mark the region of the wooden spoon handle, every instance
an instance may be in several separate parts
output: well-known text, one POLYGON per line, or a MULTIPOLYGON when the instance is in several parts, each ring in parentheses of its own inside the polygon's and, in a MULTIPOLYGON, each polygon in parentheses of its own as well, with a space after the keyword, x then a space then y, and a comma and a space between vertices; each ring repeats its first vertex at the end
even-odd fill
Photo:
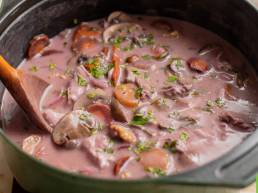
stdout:
POLYGON ((19 81, 18 71, 14 68, 0 55, 0 79, 8 89, 14 89, 15 86, 17 86, 17 84, 19 81))

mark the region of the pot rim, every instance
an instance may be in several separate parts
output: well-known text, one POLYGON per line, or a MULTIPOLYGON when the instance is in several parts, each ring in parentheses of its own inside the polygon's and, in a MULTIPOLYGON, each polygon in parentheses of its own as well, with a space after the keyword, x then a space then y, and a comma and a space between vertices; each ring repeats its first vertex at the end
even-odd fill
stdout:
MULTIPOLYGON (((245 149, 250 149, 256 146, 258 142, 256 143, 254 139, 258 139, 258 129, 239 144, 234 147, 229 151, 217 158, 196 168, 182 172, 178 174, 155 178, 126 179, 113 179, 103 178, 91 177, 77 173, 74 173, 54 167, 27 154, 16 144, 11 141, 7 136, 4 131, 1 127, 5 128, 4 121, 0 127, 0 137, 2 137, 2 140, 12 147, 15 151, 19 152, 22 156, 36 163, 47 170, 53 175, 58 177, 66 176, 73 179, 78 182, 85 181, 95 183, 111 183, 115 185, 122 185, 126 183, 128 185, 138 185, 151 183, 152 184, 164 184, 187 185, 197 185, 219 186, 242 187, 252 183, 256 179, 252 178, 249 178, 241 183, 237 182, 237 183, 218 181, 213 182, 205 181, 199 181, 191 178, 197 174, 203 174, 200 171, 210 168, 214 168, 219 163, 237 153, 240 148, 242 149, 242 153, 238 157, 243 155, 247 150, 245 149), (184 178, 190 174, 190 178, 185 179, 184 178), (242 148, 244 145, 249 147, 242 148)), ((27 0, 22 0, 0 19, 0 26, 4 23, 5 27, 0 27, 0 39, 17 20, 36 6, 39 6, 48 0, 39 1, 33 4, 28 3, 29 9, 20 8, 27 3, 27 0), (11 15, 13 19, 6 21, 11 15)), ((254 9, 258 13, 258 9, 251 2, 247 0, 242 1, 248 5, 250 9, 254 9)), ((2 117, 2 100, 3 96, 6 92, 6 88, 0 95, 0 117, 2 117)), ((3 2, 4 1, 0 0, 0 12, 3 6, 3 2)), ((212 171, 215 173, 218 171, 212 171)))

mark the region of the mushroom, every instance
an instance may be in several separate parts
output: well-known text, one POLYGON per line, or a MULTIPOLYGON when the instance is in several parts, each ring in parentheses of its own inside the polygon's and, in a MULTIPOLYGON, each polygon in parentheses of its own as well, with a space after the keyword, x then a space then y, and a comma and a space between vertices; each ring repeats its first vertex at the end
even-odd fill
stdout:
POLYGON ((112 12, 109 16, 108 15, 107 22, 109 25, 116 24, 124 22, 129 22, 133 19, 130 16, 125 13, 121 11, 114 11, 116 12, 112 12))
POLYGON ((31 155, 35 155, 35 152, 36 154, 38 150, 39 152, 39 147, 42 139, 41 138, 39 135, 32 135, 24 139, 22 145, 22 149, 27 153, 31 155))
POLYGON ((53 141, 58 145, 63 145, 67 143, 71 140, 78 139, 83 137, 87 137, 91 135, 102 128, 102 126, 95 116, 94 116, 90 113, 86 111, 80 110, 76 110, 66 114, 56 125, 53 131, 52 136, 53 141))
POLYGON ((190 58, 187 62, 188 64, 190 69, 197 72, 202 73, 203 73, 209 70, 209 67, 206 61, 202 59, 198 58, 190 58))
POLYGON ((112 117, 117 121, 124 122, 128 122, 130 121, 132 117, 132 113, 131 113, 130 109, 128 109, 118 102, 118 100, 113 97, 111 101, 111 107, 112 117))
POLYGON ((110 39, 116 35, 117 33, 121 33, 123 31, 127 29, 137 28, 141 30, 142 29, 140 25, 133 23, 118 23, 120 24, 115 24, 107 28, 103 33, 103 39, 105 43, 108 43, 110 39))
POLYGON ((39 34, 41 35, 38 35, 34 37, 33 38, 29 43, 28 54, 28 59, 30 59, 39 53, 46 47, 50 44, 50 41, 47 35, 43 34, 39 34))
POLYGON ((135 135, 131 130, 130 128, 125 126, 120 123, 114 122, 115 123, 111 123, 110 127, 111 131, 111 134, 114 136, 118 137, 124 141, 129 143, 134 144, 137 142, 137 139, 135 135))

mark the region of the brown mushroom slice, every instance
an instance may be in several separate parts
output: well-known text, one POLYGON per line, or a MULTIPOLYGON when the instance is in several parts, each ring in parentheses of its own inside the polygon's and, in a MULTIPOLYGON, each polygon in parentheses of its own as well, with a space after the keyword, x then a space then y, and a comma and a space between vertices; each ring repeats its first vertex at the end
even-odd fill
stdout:
POLYGON ((133 23, 118 23, 120 24, 116 24, 109 27, 103 32, 103 39, 105 43, 108 43, 110 39, 116 35, 117 33, 127 29, 134 28, 134 27, 140 29, 140 30, 142 29, 140 25, 133 23))
POLYGON ((100 36, 101 32, 92 27, 85 23, 80 24, 75 30, 72 38, 73 43, 77 43, 80 39, 85 38, 98 39, 100 36))
POLYGON ((34 37, 33 38, 29 43, 28 54, 28 59, 30 59, 41 52, 42 50, 50 44, 50 41, 47 35, 43 34, 39 34, 41 35, 38 35, 34 37))
POLYGON ((111 111, 110 107, 108 107, 110 106, 105 104, 99 103, 93 103, 95 104, 91 104, 87 106, 87 111, 93 114, 97 117, 104 123, 106 124, 104 125, 109 125, 112 120, 111 111))
POLYGON ((111 103, 109 98, 106 94, 104 90, 100 89, 91 89, 89 90, 85 92, 87 93, 82 94, 76 102, 74 103, 73 110, 81 110, 86 108, 90 103, 93 103, 99 101, 102 103, 107 104, 111 103))
POLYGON ((120 173, 123 167, 124 165, 125 167, 126 162, 129 160, 130 156, 127 156, 123 157, 119 159, 115 162, 114 170, 114 174, 117 175, 120 173))
POLYGON ((113 135, 118 137, 124 141, 129 143, 133 144, 137 142, 137 139, 135 135, 131 130, 130 128, 125 126, 120 123, 118 123, 114 122, 113 124, 112 122, 110 126, 111 132, 113 135))
POLYGON ((93 115, 86 111, 80 110, 76 110, 67 114, 58 122, 53 131, 52 136, 54 143, 61 145, 68 143, 71 140, 78 139, 83 137, 87 137, 91 135, 102 128, 102 126, 98 120, 93 115))
POLYGON ((116 24, 124 22, 129 22, 133 19, 130 16, 125 13, 121 11, 117 11, 113 12, 108 16, 107 21, 109 25, 116 24))
POLYGON ((151 150, 140 153, 140 163, 142 164, 145 169, 152 168, 159 169, 163 171, 165 171, 168 169, 169 161, 169 157, 167 152, 166 151, 159 148, 152 148, 151 150))
POLYGON ((23 151, 24 151, 29 154, 34 156, 40 148, 40 144, 42 139, 41 138, 39 135, 32 135, 28 137, 23 140, 22 147, 23 151))
POLYGON ((209 70, 209 67, 206 61, 200 58, 190 58, 187 62, 188 64, 190 69, 200 73, 203 73, 209 70))
POLYGON ((111 101, 111 108, 112 116, 116 121, 125 122, 129 122, 132 118, 132 113, 130 109, 128 109, 121 104, 113 97, 111 101))

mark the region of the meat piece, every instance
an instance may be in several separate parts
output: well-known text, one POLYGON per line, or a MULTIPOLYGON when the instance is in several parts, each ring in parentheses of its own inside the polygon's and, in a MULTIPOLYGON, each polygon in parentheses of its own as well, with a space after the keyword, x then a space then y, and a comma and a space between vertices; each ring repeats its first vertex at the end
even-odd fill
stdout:
POLYGON ((167 97, 175 99, 175 98, 180 97, 184 97, 188 96, 191 90, 192 86, 193 85, 187 84, 185 84, 181 82, 178 82, 178 83, 170 85, 166 87, 162 88, 162 90, 161 90, 163 94, 167 97))
POLYGON ((241 118, 240 119, 240 115, 237 115, 230 112, 226 112, 219 116, 220 121, 224 122, 225 123, 234 127, 234 129, 244 132, 249 132, 254 130, 255 128, 255 123, 251 122, 249 122, 241 118))
POLYGON ((208 71, 209 67, 206 61, 202 59, 198 58, 190 58, 187 62, 191 70, 192 70, 196 71, 200 73, 204 73, 204 72, 208 71))
POLYGON ((35 36, 29 43, 28 55, 28 59, 30 59, 39 53, 46 47, 50 44, 50 42, 48 36, 44 34, 42 34, 35 36))
POLYGON ((113 161, 114 158, 112 154, 109 154, 103 151, 103 149, 109 145, 109 140, 106 136, 102 134, 98 134, 90 137, 83 140, 82 145, 82 149, 86 151, 87 155, 92 161, 95 164, 100 168, 104 168, 109 166, 110 165, 110 161, 113 161))
POLYGON ((132 132, 130 128, 125 126, 120 123, 113 122, 112 124, 111 122, 110 129, 112 136, 114 136, 118 137, 124 141, 130 143, 134 144, 135 142, 136 144, 137 139, 133 132, 132 132))
POLYGON ((60 113, 51 109, 46 109, 45 111, 44 109, 43 116, 44 118, 48 123, 51 127, 54 127, 58 122, 64 115, 64 113, 60 113))
POLYGON ((125 107, 118 102, 115 98, 112 98, 111 104, 111 108, 112 116, 116 121, 125 122, 129 122, 132 118, 132 113, 130 109, 126 109, 126 107, 125 107))

